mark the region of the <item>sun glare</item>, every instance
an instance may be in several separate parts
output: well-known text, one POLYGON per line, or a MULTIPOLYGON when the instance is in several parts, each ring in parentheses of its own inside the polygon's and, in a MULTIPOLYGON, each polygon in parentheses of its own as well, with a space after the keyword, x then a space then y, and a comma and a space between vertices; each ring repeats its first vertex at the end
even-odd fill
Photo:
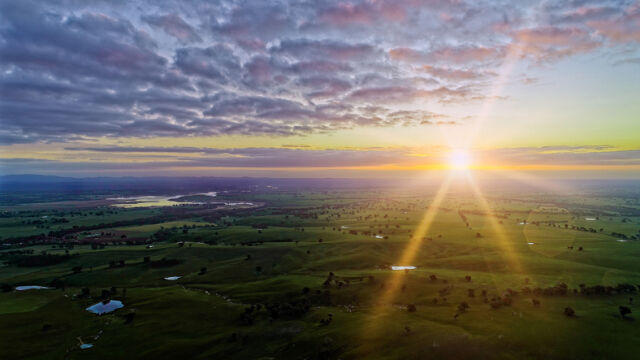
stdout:
POLYGON ((472 160, 471 156, 468 151, 459 149, 455 149, 449 154, 448 161, 449 166, 454 170, 467 170, 471 167, 472 160))

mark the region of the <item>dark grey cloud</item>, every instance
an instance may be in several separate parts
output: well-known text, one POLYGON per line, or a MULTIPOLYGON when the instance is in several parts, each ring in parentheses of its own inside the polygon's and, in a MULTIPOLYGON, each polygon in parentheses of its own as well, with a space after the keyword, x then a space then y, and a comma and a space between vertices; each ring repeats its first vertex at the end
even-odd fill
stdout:
POLYGON ((161 29, 166 33, 184 43, 193 42, 199 42, 203 40, 199 37, 195 30, 178 15, 174 13, 175 14, 155 15, 142 16, 142 20, 146 22, 150 25, 161 29))
POLYGON ((628 0, 583 0, 515 2, 503 0, 361 0, 293 1, 231 0, 175 2, 171 1, 1 1, 0 9, 0 143, 7 144, 103 137, 197 136, 227 134, 266 134, 286 136, 370 126, 412 126, 457 123, 457 119, 436 120, 426 111, 420 114, 402 112, 404 102, 427 99, 442 103, 482 99, 497 67, 514 51, 531 64, 545 63, 607 47, 622 46, 629 52, 628 63, 634 62, 640 41, 640 6, 628 0))

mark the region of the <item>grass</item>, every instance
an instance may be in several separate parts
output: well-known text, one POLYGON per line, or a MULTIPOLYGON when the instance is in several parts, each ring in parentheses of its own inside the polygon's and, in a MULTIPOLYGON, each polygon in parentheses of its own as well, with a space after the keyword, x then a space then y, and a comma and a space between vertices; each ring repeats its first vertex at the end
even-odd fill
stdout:
MULTIPOLYGON (((145 245, 109 245, 103 249, 93 249, 88 245, 76 245, 70 252, 79 255, 62 264, 38 268, 0 267, 0 282, 14 285, 45 285, 57 278, 66 282, 66 289, 0 293, 0 348, 6 358, 42 359, 64 357, 71 359, 134 358, 268 358, 415 359, 430 358, 519 359, 550 358, 559 359, 634 358, 640 342, 639 322, 633 319, 640 309, 628 300, 633 294, 586 296, 571 292, 581 284, 614 286, 620 283, 640 284, 640 241, 616 242, 609 232, 622 232, 631 236, 639 218, 622 215, 590 222, 607 230, 594 233, 544 225, 520 225, 517 219, 570 221, 572 215, 539 211, 539 201, 512 203, 492 200, 491 207, 507 215, 495 230, 487 216, 467 212, 468 228, 457 210, 477 211, 479 207, 472 199, 459 196, 446 199, 410 264, 397 264, 430 199, 410 196, 391 201, 369 192, 304 193, 290 194, 256 194, 244 200, 269 202, 268 206, 242 216, 232 215, 218 219, 216 227, 203 227, 209 223, 192 219, 123 227, 115 230, 148 235, 157 230, 175 228, 165 240, 148 249, 145 245), (251 305, 281 304, 309 298, 313 307, 302 316, 271 318, 264 309, 257 312, 252 325, 244 324, 240 315, 251 305), (493 310, 480 294, 484 289, 490 297, 503 295, 508 289, 547 287, 563 282, 570 287, 568 296, 514 295, 512 305, 493 310), (92 315, 83 309, 97 301, 101 290, 113 287, 119 291, 112 298, 123 300, 125 308, 104 316, 92 315), (155 261, 164 258, 182 260, 178 265, 155 269, 143 261, 146 256, 155 261), (393 273, 384 267, 391 265, 417 265, 416 271, 393 273), (348 285, 323 286, 330 272, 348 285), (393 281, 399 282, 397 293, 380 304, 393 281), (620 305, 629 306, 634 312, 625 320, 617 313, 620 305), (96 345, 88 350, 79 350, 77 337, 96 345), (89 287, 94 299, 75 296, 84 287, 89 287), (461 302, 467 302, 470 309, 454 318, 461 302), (125 267, 109 268, 109 261, 125 260, 125 267), (569 305, 578 315, 569 319, 562 311, 569 305), (132 323, 126 323, 124 315, 132 311, 136 314, 132 323), (417 312, 406 312, 406 304, 416 304, 417 312), (162 278, 174 275, 183 276, 173 283, 162 278), (443 297, 438 292, 449 285, 450 293, 443 297), (71 267, 82 265, 82 272, 74 274, 71 267), (531 303, 534 297, 542 302, 538 308, 531 303), (330 325, 320 324, 332 313, 330 325), (183 233, 182 225, 197 226, 183 233), (374 233, 382 233, 387 239, 374 238, 374 233), (477 296, 467 296, 471 287, 477 296)), ((27 249, 57 253, 65 251, 40 244, 27 249)), ((582 220, 572 219, 577 226, 582 220)))

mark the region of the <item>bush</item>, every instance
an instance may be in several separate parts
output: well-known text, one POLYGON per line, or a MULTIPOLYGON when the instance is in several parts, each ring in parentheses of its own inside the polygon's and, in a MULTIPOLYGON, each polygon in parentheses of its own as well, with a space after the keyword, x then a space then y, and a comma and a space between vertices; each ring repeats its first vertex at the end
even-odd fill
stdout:
POLYGON ((569 317, 574 317, 575 315, 575 311, 570 307, 566 307, 564 310, 564 314, 569 317))
POLYGON ((154 268, 158 268, 171 267, 179 264, 183 262, 177 259, 173 259, 161 258, 163 259, 152 261, 150 263, 151 267, 154 268))
POLYGON ((14 265, 20 267, 34 267, 55 265, 69 260, 73 256, 69 255, 59 255, 46 254, 42 255, 23 255, 13 256, 8 259, 7 263, 10 265, 14 265))
POLYGON ((621 317, 625 318, 625 316, 632 313, 631 309, 629 307, 625 306, 619 306, 619 311, 621 315, 621 317))

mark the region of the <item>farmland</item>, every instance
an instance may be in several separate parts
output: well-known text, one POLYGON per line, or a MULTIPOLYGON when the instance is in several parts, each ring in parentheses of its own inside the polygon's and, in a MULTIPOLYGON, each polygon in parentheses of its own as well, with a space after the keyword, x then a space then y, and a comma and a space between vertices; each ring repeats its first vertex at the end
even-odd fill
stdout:
POLYGON ((484 201, 466 192, 450 192, 439 200, 432 190, 419 191, 332 189, 328 190, 255 190, 228 198, 254 204, 224 207, 208 204, 126 209, 105 205, 76 211, 40 203, 4 209, 2 223, 0 318, 0 347, 8 358, 42 359, 51 357, 77 359, 126 358, 135 348, 137 358, 179 357, 198 358, 378 358, 581 358, 633 358, 640 345, 637 298, 640 281, 640 208, 624 198, 609 197, 599 208, 597 201, 584 202, 584 194, 553 199, 543 195, 490 193, 484 201), (124 308, 99 316, 83 310, 89 306, 107 299, 123 301, 124 308), (15 287, 36 284, 51 289, 16 291, 15 287), (391 265, 416 266, 412 270, 392 271, 391 265), (91 349, 80 349, 80 343, 92 343, 91 349), (35 236, 43 226, 48 230, 44 236, 35 236), (69 222, 53 223, 50 219, 65 218, 69 222), (632 312, 621 316, 621 306, 632 312), (179 275, 173 282, 164 278, 179 275))

